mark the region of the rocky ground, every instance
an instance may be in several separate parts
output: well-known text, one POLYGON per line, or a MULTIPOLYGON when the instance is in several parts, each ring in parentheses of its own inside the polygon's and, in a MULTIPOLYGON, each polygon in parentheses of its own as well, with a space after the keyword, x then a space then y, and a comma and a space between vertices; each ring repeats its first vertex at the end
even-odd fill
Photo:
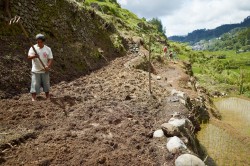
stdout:
POLYGON ((71 82, 62 82, 53 86, 51 90, 53 96, 50 101, 46 101, 43 95, 39 96, 38 101, 32 102, 29 94, 25 94, 17 96, 12 99, 4 99, 0 101, 0 165, 102 165, 173 165, 178 154, 169 153, 166 147, 167 137, 157 138, 153 138, 153 132, 160 128, 161 124, 168 121, 173 113, 177 112, 184 116, 191 114, 182 102, 171 102, 171 96, 170 92, 174 89, 185 91, 195 97, 196 93, 183 86, 183 82, 188 81, 189 77, 184 72, 180 64, 168 63, 168 65, 160 63, 155 63, 154 66, 158 74, 152 76, 152 87, 153 95, 150 95, 148 89, 148 73, 142 70, 133 68, 130 61, 140 55, 131 54, 114 60, 108 65, 99 70, 93 72, 89 75, 81 77, 71 82))

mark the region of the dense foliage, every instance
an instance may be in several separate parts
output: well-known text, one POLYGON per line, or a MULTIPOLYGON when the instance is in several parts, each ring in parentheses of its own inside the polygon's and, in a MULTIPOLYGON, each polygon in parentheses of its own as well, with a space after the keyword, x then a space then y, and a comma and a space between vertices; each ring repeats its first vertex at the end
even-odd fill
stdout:
POLYGON ((156 26, 159 32, 163 33, 164 35, 166 33, 166 29, 163 27, 162 22, 159 18, 154 18, 150 20, 149 19, 149 23, 150 23, 156 26))

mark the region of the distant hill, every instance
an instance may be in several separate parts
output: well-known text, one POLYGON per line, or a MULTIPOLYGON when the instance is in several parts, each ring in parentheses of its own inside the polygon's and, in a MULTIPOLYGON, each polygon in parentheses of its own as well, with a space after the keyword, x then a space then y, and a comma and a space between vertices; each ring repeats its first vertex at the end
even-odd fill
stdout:
POLYGON ((224 34, 217 38, 215 38, 208 40, 202 40, 194 44, 193 44, 192 48, 195 50, 207 50, 211 51, 228 50, 234 50, 238 52, 245 52, 250 51, 250 27, 246 28, 245 27, 243 28, 236 28, 224 34))
POLYGON ((221 35, 230 31, 233 29, 238 28, 246 27, 250 27, 250 16, 246 17, 243 22, 236 24, 228 24, 222 25, 214 29, 199 29, 194 31, 190 33, 189 32, 187 36, 172 36, 168 38, 171 40, 181 42, 187 42, 191 44, 197 43, 198 42, 202 40, 209 40, 211 39, 220 37, 221 35))

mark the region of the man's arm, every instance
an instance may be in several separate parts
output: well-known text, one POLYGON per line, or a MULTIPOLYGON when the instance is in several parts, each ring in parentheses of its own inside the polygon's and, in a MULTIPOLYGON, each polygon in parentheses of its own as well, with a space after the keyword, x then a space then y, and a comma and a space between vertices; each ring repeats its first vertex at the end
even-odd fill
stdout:
POLYGON ((28 59, 31 60, 35 58, 39 58, 38 57, 37 53, 36 55, 32 47, 29 49, 28 55, 28 59))
POLYGON ((48 62, 48 68, 51 68, 53 60, 54 59, 49 59, 48 62))
POLYGON ((34 55, 28 55, 28 59, 31 60, 35 58, 38 58, 38 55, 36 54, 34 55))
POLYGON ((48 59, 48 66, 45 67, 45 70, 46 72, 50 70, 48 69, 50 69, 52 65, 53 59, 48 59))

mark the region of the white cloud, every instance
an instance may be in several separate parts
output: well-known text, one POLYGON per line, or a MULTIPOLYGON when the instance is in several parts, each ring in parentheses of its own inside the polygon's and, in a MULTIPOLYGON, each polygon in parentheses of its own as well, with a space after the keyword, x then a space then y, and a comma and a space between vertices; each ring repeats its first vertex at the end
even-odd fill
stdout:
POLYGON ((166 0, 117 0, 123 7, 128 9, 132 11, 141 17, 145 17, 149 19, 153 17, 159 17, 162 21, 167 30, 167 36, 176 35, 185 35, 189 32, 191 32, 196 29, 202 29, 204 28, 209 29, 214 28, 223 24, 236 23, 242 22, 244 18, 250 15, 250 0, 187 0, 178 0, 174 1, 166 0))
POLYGON ((123 7, 127 8, 133 12, 134 12, 140 17, 144 17, 149 18, 158 17, 172 13, 172 12, 180 7, 182 7, 181 6, 185 0, 172 1, 160 0, 118 0, 118 1, 123 7))
POLYGON ((123 6, 123 5, 127 5, 127 0, 118 0, 119 3, 123 6))

